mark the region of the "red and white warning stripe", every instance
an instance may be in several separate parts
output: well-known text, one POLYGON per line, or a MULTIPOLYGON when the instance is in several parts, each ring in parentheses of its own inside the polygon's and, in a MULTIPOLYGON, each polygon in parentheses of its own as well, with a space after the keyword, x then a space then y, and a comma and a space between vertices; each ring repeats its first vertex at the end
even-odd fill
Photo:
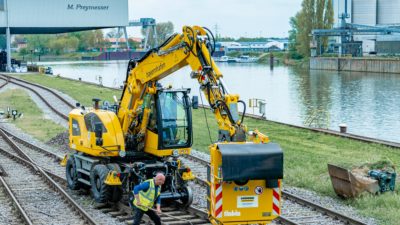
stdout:
POLYGON ((223 200, 222 195, 222 184, 217 184, 219 183, 215 184, 216 195, 215 200, 216 203, 214 208, 215 210, 215 217, 217 218, 221 218, 222 216, 222 204, 223 200))
POLYGON ((280 180, 278 180, 278 186, 277 188, 273 188, 273 200, 272 215, 280 215, 280 200, 281 196, 280 189, 280 180))

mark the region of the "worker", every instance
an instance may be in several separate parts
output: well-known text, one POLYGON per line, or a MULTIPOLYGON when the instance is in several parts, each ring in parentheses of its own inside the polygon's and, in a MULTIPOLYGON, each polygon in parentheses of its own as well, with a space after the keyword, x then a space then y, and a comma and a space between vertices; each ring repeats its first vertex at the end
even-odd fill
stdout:
POLYGON ((165 181, 165 176, 161 173, 157 173, 155 177, 151 179, 145 181, 134 187, 134 206, 135 210, 134 217, 134 225, 139 225, 143 216, 143 214, 147 214, 153 222, 157 225, 161 225, 161 220, 158 214, 161 214, 161 207, 160 209, 161 201, 160 197, 161 189, 161 185, 163 185, 165 181), (154 204, 156 202, 156 212, 152 209, 154 204))

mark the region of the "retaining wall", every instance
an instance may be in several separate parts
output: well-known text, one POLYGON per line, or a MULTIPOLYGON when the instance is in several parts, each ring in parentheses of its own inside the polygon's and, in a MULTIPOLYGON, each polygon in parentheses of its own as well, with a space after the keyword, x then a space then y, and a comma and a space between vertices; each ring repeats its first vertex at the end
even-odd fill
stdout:
POLYGON ((333 58, 319 57, 310 58, 310 69, 323 70, 349 71, 369 72, 386 73, 400 73, 400 60, 394 59, 377 59, 355 58, 333 58))

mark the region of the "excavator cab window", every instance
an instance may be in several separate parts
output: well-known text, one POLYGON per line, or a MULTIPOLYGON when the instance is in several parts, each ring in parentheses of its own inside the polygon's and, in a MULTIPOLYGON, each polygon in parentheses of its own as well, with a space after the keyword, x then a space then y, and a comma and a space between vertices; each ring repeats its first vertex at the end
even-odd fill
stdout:
POLYGON ((76 119, 72 119, 72 136, 80 136, 81 134, 79 124, 77 120, 76 119))
POLYGON ((190 147, 192 143, 191 111, 190 102, 186 92, 184 91, 159 91, 157 97, 158 104, 157 108, 158 126, 159 143, 159 149, 179 148, 186 147, 190 147))
POLYGON ((102 122, 98 116, 94 113, 89 113, 84 116, 84 118, 85 124, 88 131, 89 132, 95 132, 95 124, 97 123, 101 123, 103 128, 103 132, 101 133, 106 133, 107 131, 107 130, 102 122))

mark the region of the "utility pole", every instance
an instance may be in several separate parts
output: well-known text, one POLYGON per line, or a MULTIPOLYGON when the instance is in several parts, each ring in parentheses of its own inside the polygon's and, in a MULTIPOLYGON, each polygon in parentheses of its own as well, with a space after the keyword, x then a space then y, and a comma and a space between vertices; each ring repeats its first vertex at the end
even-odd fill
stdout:
POLYGON ((8 0, 5 0, 6 19, 7 21, 6 34, 7 52, 7 66, 6 70, 7 72, 11 72, 11 36, 9 22, 9 11, 8 0))

